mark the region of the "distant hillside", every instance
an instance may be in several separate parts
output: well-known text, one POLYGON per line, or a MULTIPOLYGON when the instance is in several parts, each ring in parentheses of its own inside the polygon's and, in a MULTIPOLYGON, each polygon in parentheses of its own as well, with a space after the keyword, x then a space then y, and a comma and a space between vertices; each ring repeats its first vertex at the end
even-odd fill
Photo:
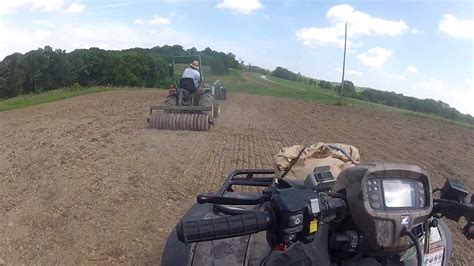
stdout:
MULTIPOLYGON (((344 88, 344 96, 347 97, 369 102, 390 106, 416 112, 434 115, 447 119, 457 121, 464 123, 474 124, 474 117, 468 114, 463 114, 456 109, 441 101, 437 101, 430 99, 420 99, 403 95, 399 93, 378 90, 366 87, 358 87, 353 84, 353 82, 346 80, 344 88)), ((295 73, 283 67, 277 67, 273 72, 265 69, 253 66, 251 67, 247 66, 246 69, 255 72, 262 73, 283 79, 289 80, 306 84, 316 87, 322 88, 340 93, 341 89, 340 83, 321 80, 303 76, 299 73, 295 73)))
MULTIPOLYGON (((319 96, 339 94, 341 90, 339 82, 330 82, 307 77, 299 73, 295 73, 281 66, 272 71, 253 65, 245 65, 243 61, 239 62, 234 54, 215 51, 209 48, 199 51, 195 48, 185 49, 181 45, 165 46, 147 49, 137 48, 115 51, 110 51, 97 48, 83 49, 78 49, 68 53, 59 49, 55 50, 49 46, 22 54, 15 53, 6 57, 0 64, 0 98, 10 98, 18 95, 42 92, 74 85, 91 86, 166 87, 170 82, 168 66, 174 56, 200 55, 204 66, 208 67, 211 75, 227 75, 231 69, 245 69, 250 72, 296 82, 300 84, 289 86, 295 90, 299 90, 298 86, 307 86, 332 92, 328 94, 323 93, 319 96)), ((460 122, 474 124, 474 118, 470 115, 463 114, 441 101, 427 99, 423 100, 391 92, 381 91, 363 87, 358 87, 350 81, 345 81, 344 96, 363 101, 380 104, 433 115, 460 122)), ((300 91, 310 92, 305 89, 300 91)))

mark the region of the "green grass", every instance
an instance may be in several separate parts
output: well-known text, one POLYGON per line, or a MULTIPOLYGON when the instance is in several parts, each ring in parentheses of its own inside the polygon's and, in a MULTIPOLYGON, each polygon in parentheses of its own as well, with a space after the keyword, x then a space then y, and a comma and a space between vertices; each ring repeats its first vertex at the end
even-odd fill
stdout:
MULTIPOLYGON (((232 70, 228 75, 220 76, 215 76, 207 74, 207 80, 221 80, 222 84, 230 91, 247 93, 266 96, 271 96, 284 97, 304 100, 318 102, 331 105, 336 105, 339 101, 339 97, 335 92, 318 87, 311 86, 303 83, 291 81, 269 76, 266 76, 267 80, 262 79, 261 74, 248 72, 237 70, 232 70)), ((343 98, 343 105, 350 106, 358 108, 371 109, 401 114, 415 117, 426 118, 470 128, 474 128, 474 125, 457 121, 451 120, 428 114, 420 113, 404 109, 378 104, 351 98, 343 98)))
MULTIPOLYGON (((291 81, 269 76, 265 77, 269 80, 262 79, 261 74, 232 69, 225 75, 212 75, 208 66, 202 69, 205 82, 209 84, 217 80, 231 92, 241 92, 265 96, 271 96, 291 98, 333 105, 339 103, 339 96, 332 91, 298 82, 291 81)), ((116 87, 98 87, 84 88, 81 87, 77 88, 68 88, 55 90, 37 94, 24 95, 9 99, 0 100, 0 111, 3 111, 46 103, 81 95, 112 90, 121 89, 116 87)), ((474 129, 474 125, 450 120, 432 115, 425 114, 388 106, 368 102, 350 98, 343 98, 343 105, 367 109, 372 109, 397 113, 410 116, 433 119, 439 121, 446 122, 474 129)))
POLYGON ((46 103, 81 95, 106 91, 112 90, 117 88, 105 87, 98 87, 84 88, 81 87, 77 88, 68 88, 49 91, 37 94, 31 94, 19 96, 13 98, 2 100, 0 98, 0 111, 4 111, 36 105, 46 103))

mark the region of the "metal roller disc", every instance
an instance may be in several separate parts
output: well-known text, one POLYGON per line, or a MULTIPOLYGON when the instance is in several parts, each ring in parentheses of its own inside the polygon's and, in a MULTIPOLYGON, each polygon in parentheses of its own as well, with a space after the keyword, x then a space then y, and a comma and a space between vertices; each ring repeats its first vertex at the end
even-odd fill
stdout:
POLYGON ((153 112, 150 116, 149 123, 150 121, 150 128, 157 128, 156 125, 156 123, 158 119, 159 113, 157 112, 153 112))
POLYGON ((177 130, 181 130, 181 119, 183 115, 178 113, 176 116, 176 128, 177 130))
POLYGON ((158 129, 162 129, 163 127, 164 120, 166 119, 167 115, 166 113, 160 113, 157 122, 156 120, 156 125, 155 125, 158 129))
POLYGON ((206 121, 207 115, 201 115, 201 123, 202 131, 206 131, 207 130, 206 125, 206 121))
POLYGON ((183 130, 184 129, 183 126, 183 121, 184 115, 182 114, 178 114, 178 128, 179 130, 183 130))
POLYGON ((194 119, 195 114, 189 114, 188 123, 190 130, 195 130, 195 126, 194 119))
POLYGON ((174 124, 175 131, 176 130, 180 130, 179 124, 179 120, 181 116, 180 112, 179 114, 178 112, 175 117, 174 124))
POLYGON ((197 114, 193 114, 193 118, 192 123, 193 121, 193 127, 195 131, 199 131, 199 115, 197 114))
POLYGON ((188 114, 182 114, 181 123, 181 128, 184 130, 189 130, 187 126, 187 123, 186 123, 188 119, 188 114))
POLYGON ((181 121, 181 128, 185 130, 187 129, 186 122, 187 118, 187 114, 185 113, 186 114, 182 114, 181 121))
POLYGON ((196 114, 192 114, 191 117, 190 121, 191 127, 193 131, 197 131, 198 130, 197 121, 197 116, 196 114))
POLYGON ((167 122, 169 117, 169 114, 167 113, 163 113, 160 117, 160 121, 158 123, 158 127, 161 129, 166 129, 167 122))
POLYGON ((197 129, 197 131, 202 131, 202 121, 201 116, 199 113, 196 117, 197 129))
POLYGON ((175 113, 173 117, 172 124, 173 130, 179 130, 178 125, 178 123, 179 113, 175 113))
POLYGON ((152 125, 151 123, 152 128, 156 128, 159 129, 160 127, 159 128, 159 123, 161 119, 161 112, 156 112, 153 114, 152 125))
POLYGON ((187 118, 188 114, 184 113, 185 114, 182 114, 181 124, 181 128, 185 130, 189 129, 187 127, 187 118))
POLYGON ((202 115, 197 115, 196 119, 197 121, 197 129, 198 131, 202 131, 203 130, 202 115))
POLYGON ((178 113, 176 116, 175 123, 175 129, 177 130, 181 130, 180 125, 180 119, 182 115, 183 114, 178 113))
POLYGON ((174 115, 173 113, 169 113, 168 116, 167 122, 166 123, 164 129, 167 129, 171 130, 172 128, 172 120, 174 115))
POLYGON ((164 113, 160 116, 160 120, 159 125, 158 125, 160 129, 165 129, 167 128, 167 124, 169 119, 169 113, 164 113))
POLYGON ((189 114, 188 123, 190 130, 195 130, 195 126, 194 119, 195 114, 189 114))
POLYGON ((167 113, 166 115, 166 119, 164 120, 162 129, 169 129, 171 124, 170 122, 171 120, 171 113, 167 113))
POLYGON ((186 114, 186 128, 190 130, 193 130, 192 125, 192 114, 186 114))
POLYGON ((160 123, 161 124, 165 114, 161 113, 163 112, 158 112, 156 115, 156 117, 154 123, 154 128, 161 129, 160 123))
POLYGON ((191 114, 190 121, 191 130, 195 131, 197 130, 196 119, 196 114, 191 114))
POLYGON ((153 122, 155 118, 154 113, 151 113, 148 120, 149 128, 154 128, 154 122, 153 122))
POLYGON ((176 117, 175 124, 176 131, 177 130, 181 130, 180 123, 180 119, 181 121, 182 114, 178 113, 176 117))
POLYGON ((148 120, 148 124, 149 128, 153 128, 153 123, 154 117, 153 113, 150 113, 148 120))
POLYGON ((206 115, 204 117, 204 127, 206 132, 208 130, 210 125, 209 122, 209 117, 210 116, 206 115))
POLYGON ((155 112, 154 117, 153 115, 153 120, 152 124, 153 123, 152 127, 154 128, 158 128, 158 129, 160 128, 159 123, 160 125, 161 116, 161 112, 155 112))
POLYGON ((197 114, 193 114, 193 118, 192 123, 193 123, 193 127, 195 131, 199 131, 199 119, 198 121, 199 115, 197 114))
POLYGON ((181 117, 181 127, 184 131, 185 130, 187 129, 186 124, 186 122, 187 114, 182 114, 181 117))
POLYGON ((171 113, 170 116, 169 122, 168 129, 173 130, 175 130, 175 123, 176 115, 175 113, 171 113))

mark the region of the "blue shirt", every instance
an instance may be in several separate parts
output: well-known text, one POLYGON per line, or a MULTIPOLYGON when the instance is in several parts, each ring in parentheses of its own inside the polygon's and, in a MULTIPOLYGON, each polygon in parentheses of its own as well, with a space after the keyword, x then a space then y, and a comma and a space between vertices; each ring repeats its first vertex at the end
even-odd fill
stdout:
POLYGON ((199 88, 200 76, 200 75, 199 71, 191 67, 189 67, 185 69, 182 75, 182 78, 192 78, 194 82, 195 86, 195 88, 199 88))

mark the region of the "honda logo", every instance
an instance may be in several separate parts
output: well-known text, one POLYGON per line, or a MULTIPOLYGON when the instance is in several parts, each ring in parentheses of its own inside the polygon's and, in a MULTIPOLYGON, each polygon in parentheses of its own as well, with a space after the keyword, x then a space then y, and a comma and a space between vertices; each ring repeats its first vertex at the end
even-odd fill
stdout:
POLYGON ((401 225, 409 225, 410 223, 410 216, 408 215, 402 215, 401 218, 401 225))

